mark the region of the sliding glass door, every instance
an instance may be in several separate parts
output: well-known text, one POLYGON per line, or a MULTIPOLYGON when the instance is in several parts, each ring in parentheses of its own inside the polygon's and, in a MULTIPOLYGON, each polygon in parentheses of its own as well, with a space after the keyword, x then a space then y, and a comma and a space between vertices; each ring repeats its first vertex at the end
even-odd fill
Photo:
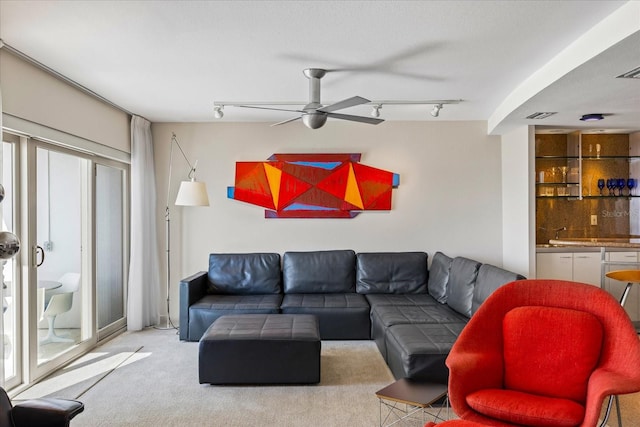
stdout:
POLYGON ((91 261, 91 231, 89 179, 90 164, 89 160, 69 152, 38 143, 35 148, 35 187, 32 213, 35 217, 35 234, 31 235, 30 243, 34 254, 30 268, 31 284, 35 292, 37 311, 29 313, 34 326, 31 330, 32 338, 37 344, 37 372, 40 366, 68 359, 62 355, 69 352, 73 353, 80 343, 87 342, 96 338, 91 323, 92 316, 91 261))
POLYGON ((124 260, 128 258, 127 232, 125 215, 126 211, 126 170, 116 164, 95 164, 95 218, 96 294, 98 329, 100 337, 108 335, 125 326, 126 265, 124 260))
POLYGON ((0 206, 0 230, 15 233, 21 240, 19 255, 0 263, 3 313, 0 324, 3 344, 0 356, 5 389, 9 389, 20 384, 34 382, 93 347, 97 341, 126 327, 126 284, 128 260, 128 165, 27 137, 4 132, 0 158, 0 183, 5 187, 5 196, 0 206))

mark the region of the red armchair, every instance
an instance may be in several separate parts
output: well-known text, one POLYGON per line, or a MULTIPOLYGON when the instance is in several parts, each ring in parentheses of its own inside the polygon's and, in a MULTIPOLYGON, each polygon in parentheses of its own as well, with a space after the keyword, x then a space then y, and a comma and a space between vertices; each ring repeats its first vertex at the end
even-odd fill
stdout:
POLYGON ((446 361, 449 371, 449 397, 452 408, 461 419, 492 426, 596 426, 605 396, 640 392, 640 341, 626 312, 610 294, 594 286, 572 282, 555 280, 521 280, 501 287, 490 296, 474 315, 456 341, 446 361))

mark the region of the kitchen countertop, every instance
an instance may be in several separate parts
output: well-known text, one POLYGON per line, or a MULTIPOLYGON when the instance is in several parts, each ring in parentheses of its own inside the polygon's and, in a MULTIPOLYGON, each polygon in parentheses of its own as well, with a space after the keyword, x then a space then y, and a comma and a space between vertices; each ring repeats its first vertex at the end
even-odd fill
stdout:
POLYGON ((617 248, 625 248, 640 249, 640 238, 636 237, 632 238, 583 238, 561 239, 555 239, 549 240, 549 245, 562 246, 580 247, 617 248))

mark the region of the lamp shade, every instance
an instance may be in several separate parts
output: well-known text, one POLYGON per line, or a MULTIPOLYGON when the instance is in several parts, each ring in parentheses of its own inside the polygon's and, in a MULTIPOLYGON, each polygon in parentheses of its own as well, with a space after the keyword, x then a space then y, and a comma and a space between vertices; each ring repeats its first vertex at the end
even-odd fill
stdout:
POLYGON ((198 182, 194 180, 192 181, 182 181, 179 188, 177 196, 175 201, 175 205, 182 206, 209 206, 209 201, 206 186, 204 182, 198 182))

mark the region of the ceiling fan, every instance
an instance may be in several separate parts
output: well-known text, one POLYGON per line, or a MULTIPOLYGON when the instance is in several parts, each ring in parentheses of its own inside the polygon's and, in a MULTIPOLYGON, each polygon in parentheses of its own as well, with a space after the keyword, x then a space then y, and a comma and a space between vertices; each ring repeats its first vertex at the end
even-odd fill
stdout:
POLYGON ((357 96, 351 97, 327 106, 323 106, 320 102, 320 79, 326 74, 327 70, 316 68, 308 68, 303 71, 304 75, 308 78, 310 82, 309 86, 310 98, 309 103, 304 106, 301 110, 296 110, 244 105, 237 105, 237 107, 295 112, 302 113, 298 116, 273 124, 272 126, 280 125, 301 119, 305 126, 311 129, 318 129, 324 125, 328 117, 370 124, 378 124, 384 121, 383 119, 337 113, 335 111, 358 105, 369 103, 371 101, 362 97, 357 96))

